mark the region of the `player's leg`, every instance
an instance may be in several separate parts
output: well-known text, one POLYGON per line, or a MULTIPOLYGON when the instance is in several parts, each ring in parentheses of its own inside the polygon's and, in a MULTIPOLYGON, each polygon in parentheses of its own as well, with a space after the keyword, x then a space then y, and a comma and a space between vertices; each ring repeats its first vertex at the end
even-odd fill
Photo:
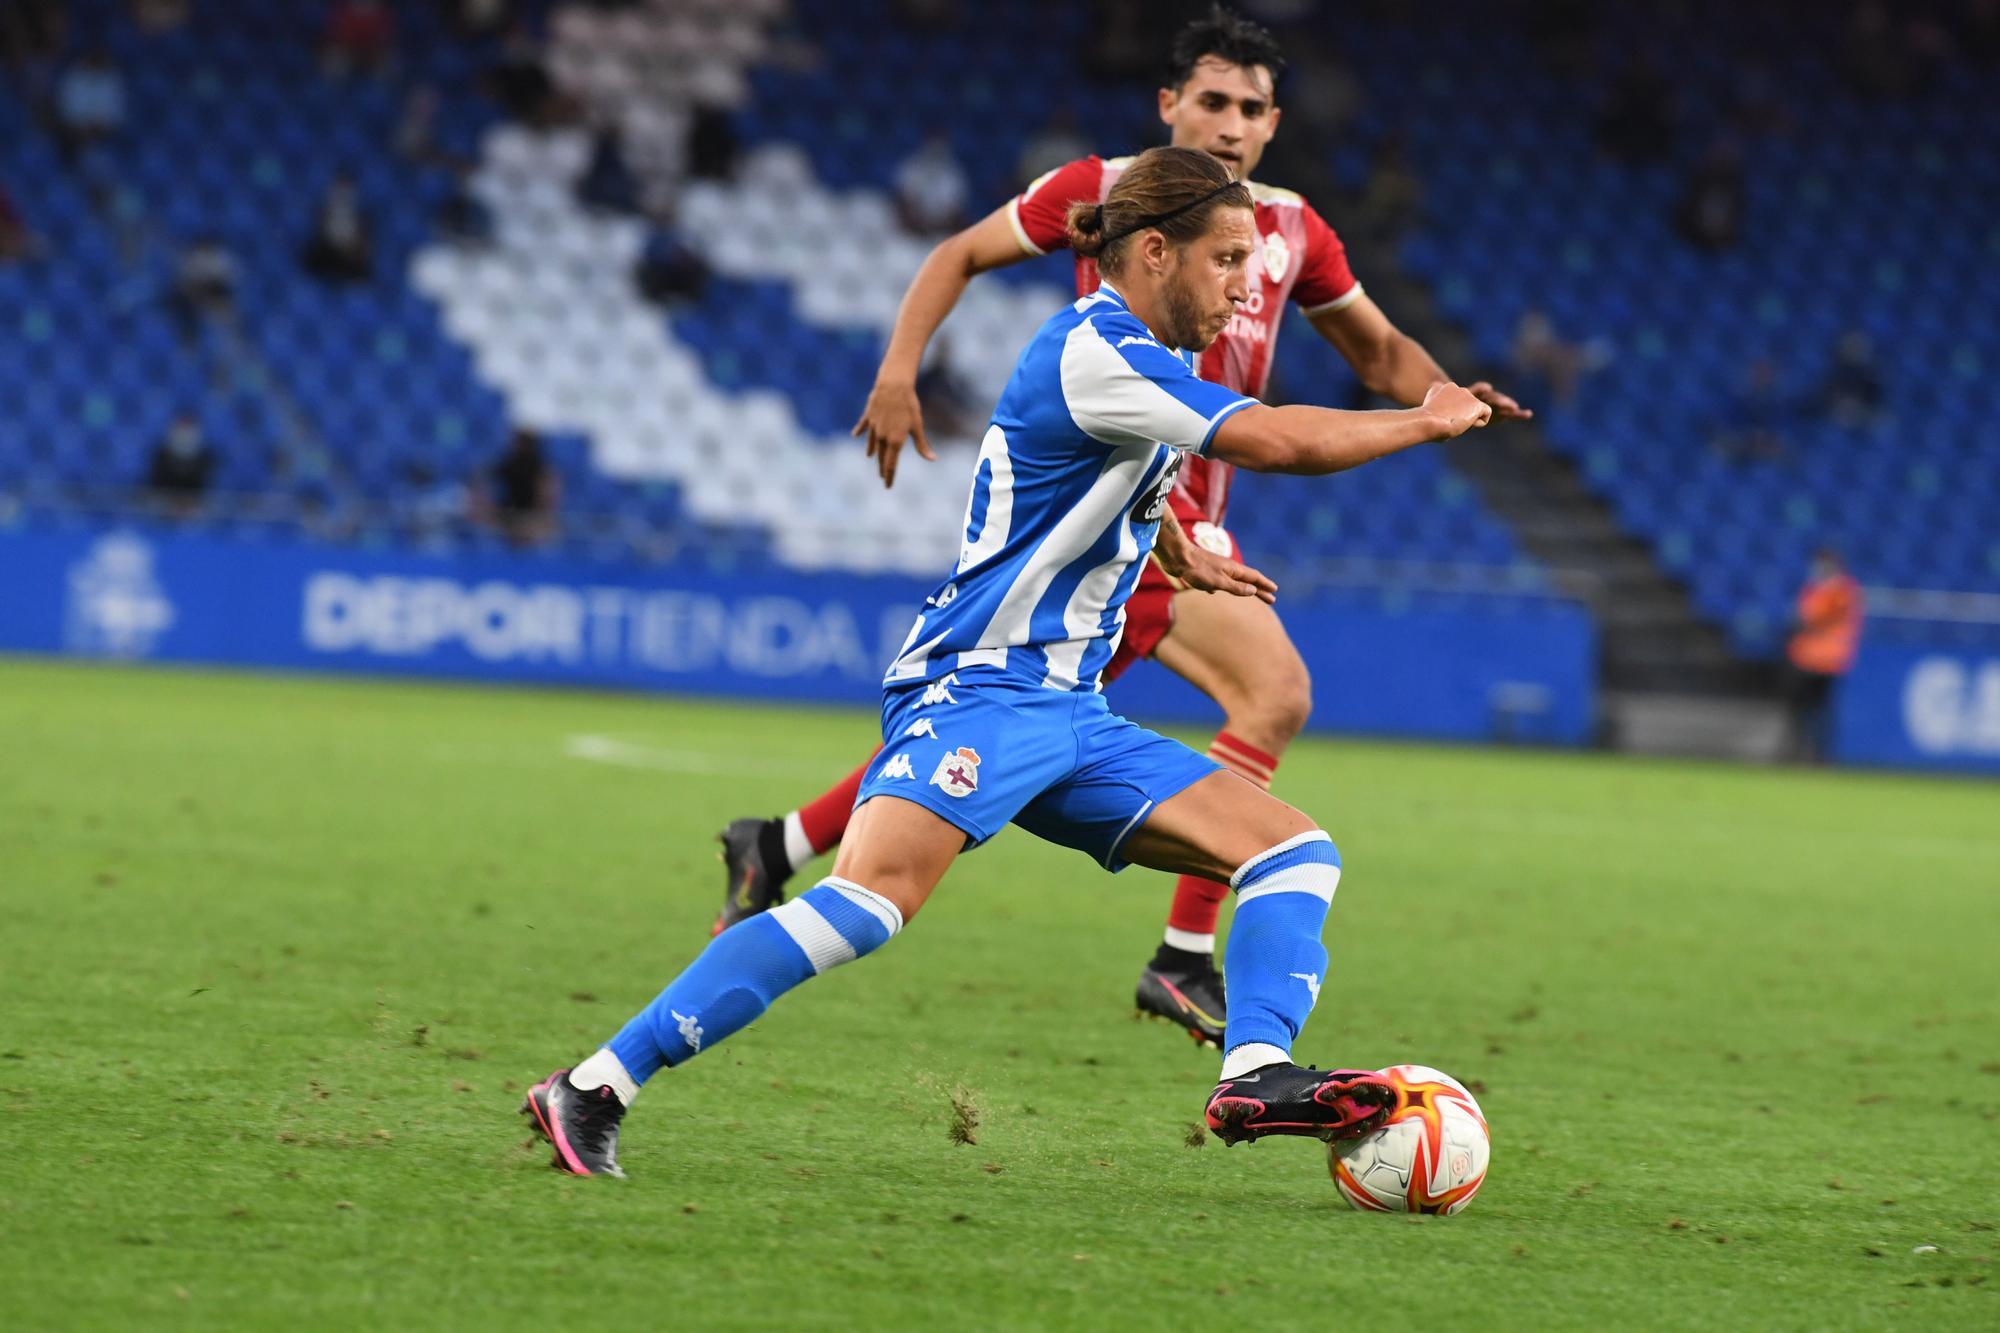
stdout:
POLYGON ((1378 1123, 1393 1103, 1393 1087, 1371 1071, 1304 1069, 1291 1061, 1291 1047, 1320 994, 1328 960, 1321 933, 1341 873, 1339 856, 1330 838, 1311 819, 1233 773, 1214 773, 1157 804, 1116 853, 1137 865, 1226 881, 1238 899, 1225 961, 1230 998, 1222 1076, 1206 1107, 1209 1126, 1228 1143, 1278 1133, 1340 1138, 1364 1132, 1378 1123))
POLYGON ((725 872, 725 901, 710 931, 713 936, 744 919, 784 902, 784 884, 809 861, 839 844, 853 814, 859 787, 879 747, 863 763, 821 794, 785 815, 768 818, 750 817, 734 820, 718 835, 725 872))
POLYGON ((570 1070, 559 1069, 531 1089, 523 1108, 555 1150, 555 1166, 576 1175, 623 1175, 616 1161, 617 1135, 624 1114, 648 1079, 665 1067, 677 1066, 758 1019, 779 996, 828 969, 873 952, 914 916, 967 841, 967 833, 924 806, 892 796, 874 796, 857 811, 833 873, 799 896, 720 933, 659 995, 595 1053, 570 1070))
POLYGON ((1071 771, 1078 746, 1070 721, 1075 696, 1052 691, 967 688, 948 677, 885 698, 882 733, 892 739, 873 760, 859 788, 859 803, 832 873, 802 895, 727 929, 641 1013, 573 1071, 558 1071, 532 1089, 525 1108, 556 1148, 556 1166, 576 1174, 614 1174, 618 1124, 643 1083, 660 1069, 677 1065, 757 1019, 778 996, 828 968, 866 954, 888 941, 920 907, 958 852, 999 832, 1030 799, 1071 771))
MULTIPOLYGON (((1209 757, 1262 788, 1270 787, 1282 752, 1304 724, 1311 708, 1310 675, 1273 608, 1259 601, 1186 590, 1173 594, 1171 626, 1153 647, 1153 656, 1222 705, 1227 721, 1208 748, 1209 757)), ((1142 1010, 1177 1019, 1201 1040, 1220 1041, 1219 1023, 1226 1013, 1223 981, 1214 966, 1215 931, 1227 884, 1196 875, 1182 875, 1176 880, 1162 942, 1138 981, 1137 1003, 1142 1010)))

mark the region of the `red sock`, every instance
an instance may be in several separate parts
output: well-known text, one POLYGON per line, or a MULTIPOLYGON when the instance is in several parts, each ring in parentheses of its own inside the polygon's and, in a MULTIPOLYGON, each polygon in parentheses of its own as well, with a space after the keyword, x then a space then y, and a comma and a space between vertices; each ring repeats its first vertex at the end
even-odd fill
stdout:
MULTIPOLYGON (((1212 952, 1220 905, 1229 892, 1228 884, 1184 874, 1177 881, 1167 924, 1167 944, 1197 952, 1212 952)), ((1241 740, 1224 730, 1218 734, 1208 751, 1210 758, 1267 790, 1271 784, 1279 758, 1241 740)))
POLYGON ((839 843, 850 820, 856 796, 869 764, 881 747, 877 746, 863 763, 833 787, 796 811, 799 825, 815 854, 823 853, 839 843))

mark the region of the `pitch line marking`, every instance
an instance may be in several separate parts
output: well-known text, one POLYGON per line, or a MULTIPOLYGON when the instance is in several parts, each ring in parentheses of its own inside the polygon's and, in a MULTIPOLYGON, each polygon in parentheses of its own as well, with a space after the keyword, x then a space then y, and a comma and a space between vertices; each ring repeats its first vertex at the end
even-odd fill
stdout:
POLYGON ((616 766, 680 774, 763 777, 795 777, 800 771, 797 761, 762 760, 730 754, 665 748, 624 741, 612 737, 592 734, 575 734, 566 738, 563 749, 567 757, 616 766))

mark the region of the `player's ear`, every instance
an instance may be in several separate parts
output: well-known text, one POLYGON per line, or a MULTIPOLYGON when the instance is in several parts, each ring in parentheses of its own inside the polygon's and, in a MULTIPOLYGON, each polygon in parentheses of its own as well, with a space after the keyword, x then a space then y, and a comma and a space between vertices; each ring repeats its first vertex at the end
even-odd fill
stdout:
POLYGON ((1156 229, 1149 229, 1139 234, 1140 253, 1148 272, 1156 276, 1165 272, 1168 266, 1166 261, 1168 252, 1172 247, 1163 233, 1156 229))
POLYGON ((1267 132, 1268 137, 1275 137, 1282 115, 1282 109, 1275 104, 1268 110, 1268 122, 1269 128, 1267 132))
POLYGON ((1159 117, 1163 124, 1170 126, 1175 124, 1179 99, 1179 90, 1172 87, 1162 87, 1158 90, 1157 99, 1159 117))

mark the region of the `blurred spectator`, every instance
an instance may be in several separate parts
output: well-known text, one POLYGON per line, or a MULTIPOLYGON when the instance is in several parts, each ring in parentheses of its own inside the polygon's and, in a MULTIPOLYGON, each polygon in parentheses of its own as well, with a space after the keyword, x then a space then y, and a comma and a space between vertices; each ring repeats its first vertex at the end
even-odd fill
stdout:
POLYGON ((210 484, 216 461, 215 455, 196 419, 183 411, 173 421, 152 452, 145 487, 156 501, 173 517, 188 518, 198 515, 210 484))
POLYGON ((906 230, 921 236, 955 231, 965 225, 969 185, 964 172, 953 155, 948 137, 942 132, 932 132, 916 152, 904 160, 896 172, 895 187, 898 216, 906 230))
POLYGON ((1888 99, 1908 96, 1928 87, 1950 54, 1951 40, 1949 32, 1921 11, 1899 15, 1878 0, 1862 0, 1851 8, 1843 36, 1838 64, 1854 91, 1865 96, 1888 99))
POLYGON ((1865 332, 1855 329, 1844 334, 1837 343, 1830 367, 1820 390, 1819 405, 1822 411, 1839 424, 1852 429, 1863 429, 1874 423, 1880 416, 1884 394, 1883 382, 1871 340, 1865 332))
POLYGON ((178 256, 169 303, 183 336, 190 342, 197 340, 208 321, 226 321, 234 317, 240 271, 236 259, 217 236, 206 235, 195 240, 178 256))
POLYGON ((893 6, 900 24, 924 34, 936 34, 957 28, 962 16, 959 0, 894 0, 893 6))
POLYGON ((700 300, 705 291, 709 275, 708 265, 680 236, 674 227, 670 210, 656 208, 645 245, 634 269, 637 288, 646 299, 660 305, 700 300))
MULTIPOLYGON (((54 58, 61 49, 67 32, 67 15, 63 0, 12 0, 0 5, 0 62, 15 72, 42 65, 54 58)), ((30 88, 30 93, 38 93, 42 89, 30 88)))
POLYGON ((1729 461, 1779 461, 1789 452, 1785 428, 1792 410, 1783 393, 1778 365, 1770 357, 1760 357, 1748 363, 1743 384, 1731 406, 1728 420, 1712 435, 1711 444, 1718 455, 1729 461))
POLYGON ((435 218, 435 224, 440 235, 449 242, 465 246, 483 245, 493 240, 494 226, 491 211, 471 188, 471 168, 462 165, 454 168, 451 190, 440 203, 435 218))
POLYGON ((126 116, 126 94, 122 75, 106 50, 93 50, 63 72, 56 86, 55 113, 58 140, 67 155, 73 157, 122 131, 126 116))
POLYGON ((1058 105, 1041 127, 1024 143, 1016 164, 1016 180, 1022 187, 1055 168, 1088 155, 1092 148, 1077 130, 1073 111, 1066 102, 1058 105))
POLYGON ((450 7, 453 23, 460 36, 468 40, 479 40, 501 31, 509 20, 509 0, 454 0, 450 7))
POLYGON ((1084 45, 1086 68, 1094 78, 1112 82, 1156 76, 1161 62, 1161 17, 1148 0, 1100 0, 1089 8, 1095 20, 1084 45))
POLYGON ((1741 237, 1747 200, 1741 152, 1732 140, 1718 140, 1687 181, 1677 212, 1677 223, 1683 238, 1712 251, 1731 249, 1741 237))
POLYGON ((465 520, 469 506, 466 487, 457 480, 440 476, 427 462, 411 461, 404 470, 403 484, 395 490, 393 499, 398 521, 407 538, 421 547, 434 548, 449 544, 465 520))
POLYGON ((547 459, 538 433, 516 428, 502 457, 490 470, 474 494, 474 511, 479 520, 497 528, 509 541, 518 546, 540 545, 556 536, 561 487, 561 477, 547 459))
POLYGON ((595 132, 590 160, 577 186, 576 193, 580 202, 590 206, 616 212, 632 213, 638 210, 638 180, 625 159, 622 144, 622 136, 617 126, 604 126, 595 132))
POLYGON ((415 165, 428 165, 439 158, 436 136, 436 122, 440 101, 439 93, 434 85, 426 83, 412 88, 404 100, 393 136, 393 148, 398 157, 415 165))
POLYGON ((1355 215, 1359 225, 1377 244, 1392 244, 1422 217, 1423 184, 1408 163, 1404 139, 1399 130, 1384 136, 1378 147, 1366 183, 1355 203, 1355 215))
POLYGON ((41 242, 29 227, 4 184, 0 184, 0 264, 33 257, 41 252, 41 242))
POLYGON ((692 109, 685 156, 687 174, 694 179, 725 181, 733 177, 739 144, 730 112, 724 107, 697 102, 692 109))
POLYGON ((189 0, 129 0, 128 10, 135 25, 143 31, 157 33, 173 31, 186 23, 189 16, 189 0))
POLYGON ((1579 343, 1563 339, 1548 315, 1537 307, 1523 313, 1514 333, 1510 356, 1514 367, 1539 394, 1562 408, 1573 404, 1583 375, 1602 366, 1609 358, 1608 349, 1599 341, 1579 343))
POLYGON ((363 282, 373 275, 372 230, 353 181, 344 171, 334 177, 320 203, 312 233, 303 252, 303 264, 308 272, 328 282, 363 282))
POLYGON ((950 338, 940 333, 933 342, 928 363, 920 370, 915 387, 928 435, 940 440, 965 438, 984 423, 977 420, 973 393, 952 364, 950 338))
POLYGON ((1968 0, 1959 39, 1960 48, 1974 64, 1990 68, 2000 62, 2000 0, 1968 0))
POLYGON ((496 61, 487 74, 487 84, 494 98, 508 117, 532 125, 545 125, 556 117, 557 95, 539 45, 525 23, 516 21, 509 29, 496 61))
POLYGON ((1650 54, 1640 54, 1620 74, 1597 121, 1598 143, 1616 159, 1635 166, 1664 160, 1672 151, 1674 132, 1673 86, 1650 54))
POLYGON ((1837 552, 1823 547, 1815 556, 1808 578, 1798 597, 1795 629, 1788 643, 1787 697, 1792 711, 1794 756, 1802 762, 1817 763, 1824 760, 1827 747, 1831 697, 1836 681, 1850 670, 1857 651, 1864 615, 1864 597, 1859 583, 1846 571, 1837 552))
POLYGON ((395 21, 387 6, 376 0, 339 0, 329 17, 322 44, 322 66, 330 76, 338 78, 353 74, 376 75, 383 73, 394 53, 395 21))

